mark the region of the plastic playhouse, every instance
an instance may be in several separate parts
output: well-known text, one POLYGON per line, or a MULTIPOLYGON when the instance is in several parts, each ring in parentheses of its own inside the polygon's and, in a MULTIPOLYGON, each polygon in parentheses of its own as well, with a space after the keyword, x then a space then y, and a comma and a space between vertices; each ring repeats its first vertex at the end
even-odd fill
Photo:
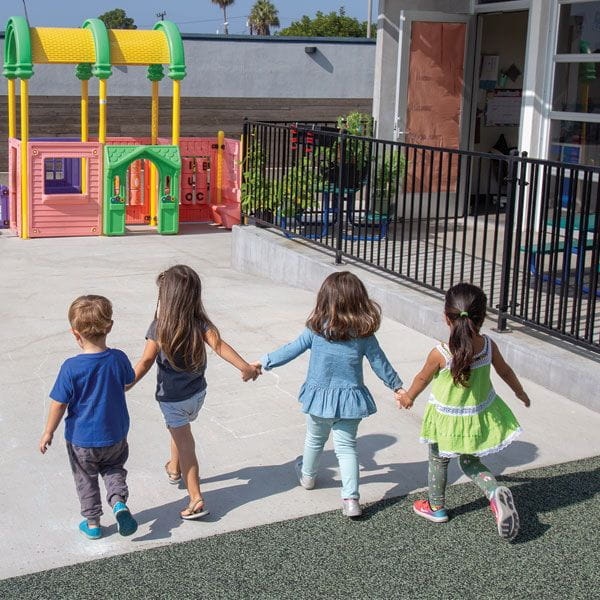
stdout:
POLYGON ((126 225, 145 224, 156 227, 159 234, 177 234, 180 223, 215 221, 228 227, 239 220, 239 141, 224 138, 222 131, 214 138, 180 138, 180 85, 186 74, 183 41, 176 25, 168 21, 158 21, 152 30, 109 30, 99 18, 85 21, 81 29, 31 27, 23 17, 12 17, 6 25, 3 75, 8 79, 9 184, 1 218, 23 238, 36 237, 126 234, 126 225), (33 76, 33 64, 75 64, 75 76, 81 81, 81 132, 78 138, 29 138, 28 80, 33 76), (107 89, 113 66, 147 66, 147 76, 151 83, 152 99, 148 138, 107 138, 107 89), (172 81, 172 129, 170 138, 159 138, 159 84, 165 73, 164 64, 168 69, 167 75, 172 81), (98 137, 89 137, 88 110, 89 102, 88 85, 92 76, 99 79, 98 137), (20 80, 20 129, 17 133, 17 110, 16 79, 20 80))

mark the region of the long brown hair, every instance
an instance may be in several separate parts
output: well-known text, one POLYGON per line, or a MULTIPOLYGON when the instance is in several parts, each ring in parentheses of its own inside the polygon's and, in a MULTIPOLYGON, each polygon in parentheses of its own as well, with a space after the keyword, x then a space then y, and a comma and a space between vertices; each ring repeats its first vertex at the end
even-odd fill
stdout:
POLYGON ((483 291, 478 287, 468 283, 461 283, 454 286, 447 291, 445 298, 445 314, 450 323, 451 330, 449 342, 449 348, 452 355, 451 372, 455 384, 467 386, 470 376, 470 367, 476 354, 473 341, 485 319, 486 313, 487 298, 483 291))
POLYGON ((155 317, 157 321, 156 335, 159 346, 173 368, 183 371, 197 372, 203 369, 206 363, 206 351, 203 333, 208 329, 214 330, 218 336, 218 331, 209 318, 204 308, 201 297, 202 288, 199 276, 191 267, 184 265, 176 265, 157 275, 157 284, 159 289, 157 311, 155 317))
POLYGON ((348 340, 352 338, 369 336, 375 333, 380 326, 381 318, 381 310, 378 304, 370 299, 364 285, 360 279, 348 271, 332 273, 324 281, 318 293, 315 307, 308 319, 306 325, 313 331, 329 340, 334 341, 348 340))

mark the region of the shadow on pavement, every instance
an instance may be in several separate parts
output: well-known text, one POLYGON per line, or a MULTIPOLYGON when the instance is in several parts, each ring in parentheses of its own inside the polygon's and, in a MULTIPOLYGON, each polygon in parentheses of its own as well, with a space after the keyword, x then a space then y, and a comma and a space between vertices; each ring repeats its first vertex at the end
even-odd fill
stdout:
MULTIPOLYGON (((290 460, 278 465, 253 466, 203 479, 202 484, 239 480, 239 484, 230 485, 203 493, 211 514, 197 522, 214 522, 240 506, 271 496, 286 492, 298 486, 294 466, 296 455, 290 460)), ((358 443, 361 468, 360 485, 371 483, 388 483, 397 484, 385 494, 385 498, 395 498, 427 485, 428 461, 379 464, 375 459, 377 452, 397 442, 396 436, 382 434, 369 434, 359 438, 358 443), (372 472, 386 470, 383 474, 372 472)), ((185 505, 185 498, 142 511, 134 515, 140 524, 152 521, 149 532, 143 536, 134 538, 134 542, 169 538, 173 529, 184 523, 178 513, 185 505)), ((532 444, 524 442, 515 442, 503 452, 494 458, 494 465, 489 467, 497 474, 509 467, 527 464, 534 460, 538 449, 532 444)), ((317 480, 317 488, 341 488, 340 482, 334 479, 338 468, 334 451, 327 450, 323 452, 317 480)), ((454 516, 485 507, 488 503, 483 499, 451 511, 454 516)), ((456 461, 452 461, 448 472, 448 484, 457 481, 462 474, 456 461)), ((368 519, 390 503, 365 509, 364 518, 368 519)))

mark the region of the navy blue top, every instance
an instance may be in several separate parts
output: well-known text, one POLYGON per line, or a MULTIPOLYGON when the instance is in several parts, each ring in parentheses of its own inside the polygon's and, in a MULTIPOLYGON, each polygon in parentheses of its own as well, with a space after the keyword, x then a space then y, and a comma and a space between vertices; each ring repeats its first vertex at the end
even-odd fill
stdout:
MULTIPOLYGON (((190 398, 196 394, 205 390, 207 386, 205 375, 206 365, 199 371, 193 372, 177 369, 172 366, 163 351, 159 349, 159 352, 156 359, 157 369, 157 385, 155 394, 156 400, 164 402, 175 402, 185 400, 190 398)), ((156 331, 158 323, 154 320, 147 331, 146 338, 155 341, 157 337, 156 331)), ((176 357, 175 360, 183 370, 183 357, 176 357)))
POLYGON ((311 351, 309 366, 305 383, 302 385, 299 396, 303 412, 322 418, 345 418, 352 419, 365 417, 376 412, 376 406, 372 395, 364 384, 363 375, 363 357, 367 358, 373 370, 386 386, 393 390, 402 387, 402 381, 381 349, 375 336, 356 338, 345 341, 329 341, 306 327, 301 335, 294 341, 262 357, 260 361, 265 371, 286 364, 307 350, 311 351))
POLYGON ((63 364, 50 394, 51 399, 69 405, 65 422, 65 438, 74 445, 85 447, 103 447, 118 443, 127 436, 130 422, 125 397, 125 386, 134 382, 135 374, 131 364, 125 353, 117 349, 108 349, 99 353, 81 354, 68 359, 63 364))

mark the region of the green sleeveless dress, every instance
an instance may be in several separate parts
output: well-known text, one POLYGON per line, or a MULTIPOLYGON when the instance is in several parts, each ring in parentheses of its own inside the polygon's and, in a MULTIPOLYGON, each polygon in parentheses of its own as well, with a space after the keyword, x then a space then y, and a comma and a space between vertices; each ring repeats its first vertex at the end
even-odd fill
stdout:
POLYGON ((491 383, 490 372, 492 357, 492 344, 488 336, 483 336, 485 341, 483 350, 472 363, 468 388, 454 384, 450 368, 452 357, 447 346, 443 344, 436 347, 446 360, 446 366, 435 375, 432 385, 432 391, 425 413, 421 431, 421 442, 430 444, 437 443, 440 456, 455 457, 464 454, 481 456, 497 452, 509 445, 522 430, 511 410, 496 393, 491 383))

